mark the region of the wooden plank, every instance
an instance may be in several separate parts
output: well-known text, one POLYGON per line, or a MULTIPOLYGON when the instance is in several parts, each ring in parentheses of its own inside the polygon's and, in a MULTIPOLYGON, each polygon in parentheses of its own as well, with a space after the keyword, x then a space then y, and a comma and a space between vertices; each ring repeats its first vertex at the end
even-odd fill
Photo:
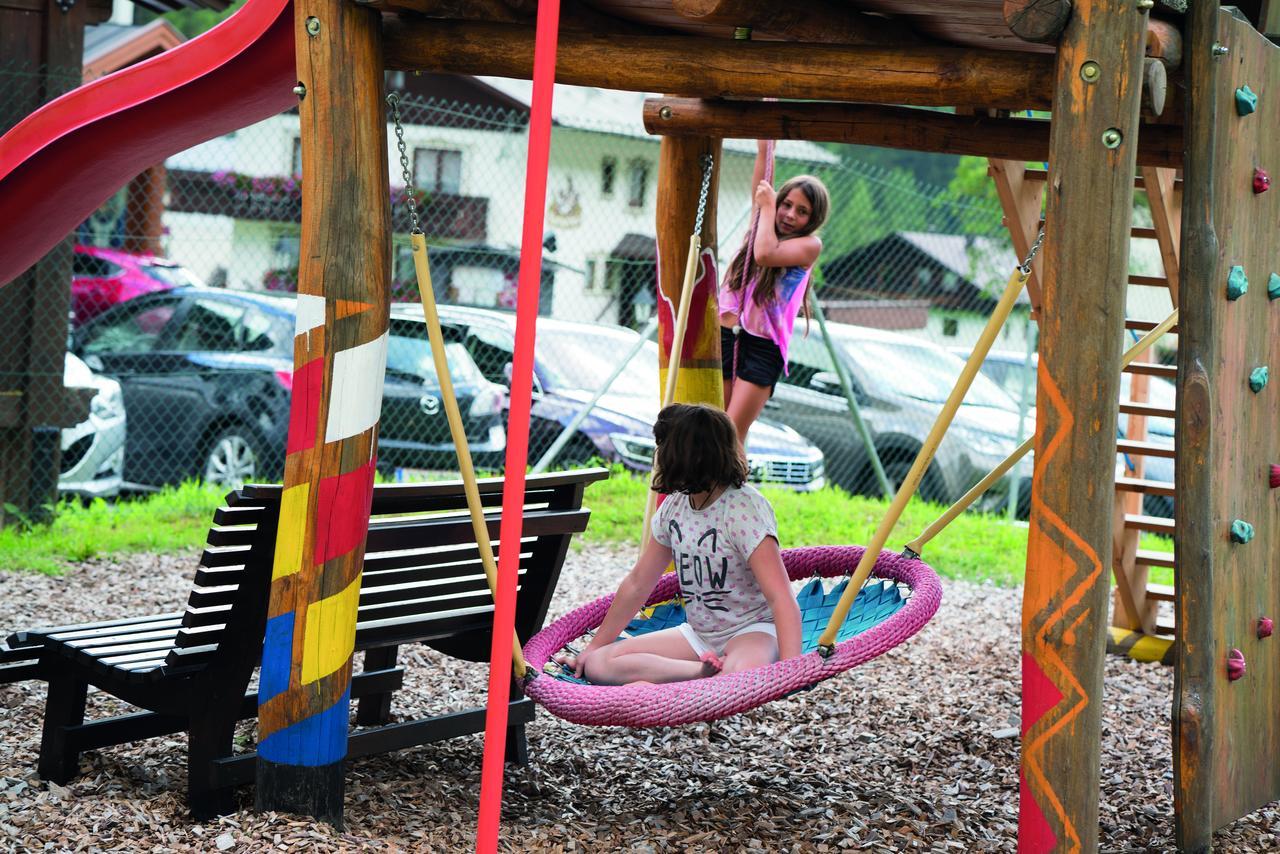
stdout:
POLYGON ((1131 514, 1124 517, 1124 526, 1138 530, 1172 537, 1176 529, 1174 520, 1162 517, 1156 517, 1140 514, 1131 514))
POLYGON ((1173 603, 1175 600, 1175 588, 1171 585, 1166 585, 1148 584, 1148 595, 1154 600, 1173 603))
MULTIPOLYGON (((1022 160, 990 159, 989 172, 994 181, 1015 252, 1020 262, 1026 258, 1042 227, 1041 215, 1047 173, 1041 172, 1037 175, 1026 169, 1022 160)), ((1040 319, 1042 309, 1042 290, 1043 252, 1032 259, 1031 270, 1026 285, 1033 318, 1040 319)))
MULTIPOLYGON (((930 106, 966 105, 1008 109, 1045 109, 1050 105, 1053 88, 1053 58, 1036 54, 944 47, 882 47, 718 40, 685 36, 629 36, 620 40, 608 32, 593 33, 561 33, 556 80, 561 83, 686 96, 858 101, 867 103, 930 106)), ((467 23, 389 17, 383 21, 388 69, 531 78, 534 29, 522 25, 467 23)))
POLYGON ((1280 459, 1274 384, 1255 395, 1245 381, 1252 368, 1268 363, 1275 372, 1280 313, 1268 299, 1264 283, 1277 266, 1275 223, 1280 217, 1280 198, 1274 193, 1253 194, 1251 180, 1254 166, 1280 162, 1280 98, 1280 51, 1246 22, 1214 3, 1193 3, 1188 43, 1189 107, 1181 289, 1187 298, 1179 345, 1181 428, 1176 466, 1179 575, 1176 621, 1179 628, 1174 706, 1175 806, 1178 845, 1185 850, 1208 850, 1214 830, 1280 796, 1280 721, 1274 713, 1280 690, 1280 657, 1275 656, 1277 638, 1257 639, 1256 622, 1261 615, 1275 618, 1280 596, 1280 573, 1275 572, 1280 506, 1265 479, 1266 463, 1280 459), (1224 295, 1228 272, 1235 265, 1243 266, 1253 285, 1242 298, 1230 302, 1224 295), (1246 546, 1232 542, 1227 531, 1235 518, 1252 523, 1257 537, 1246 546), (1248 666, 1244 678, 1228 681, 1225 663, 1232 648, 1242 650, 1248 666), (1256 112, 1241 116, 1235 103, 1236 90, 1246 85, 1259 95, 1256 112), (1212 44, 1229 45, 1230 54, 1214 59, 1212 44))
POLYGON ((1145 362, 1134 362, 1124 368, 1124 372, 1138 375, 1163 377, 1172 380, 1176 379, 1177 373, 1176 365, 1168 365, 1145 362))
POLYGON ((1120 412, 1130 415, 1150 417, 1174 418, 1177 410, 1166 407, 1150 404, 1129 401, 1120 403, 1119 408, 1120 412))
MULTIPOLYGON (((881 105, 822 102, 773 102, 668 97, 647 99, 644 106, 644 125, 650 133, 668 136, 701 136, 760 139, 795 139, 856 144, 939 153, 980 156, 1015 161, 1018 169, 1027 160, 1042 161, 1048 158, 1050 128, 1047 120, 1020 118, 1001 118, 881 105)), ((1182 163, 1181 128, 1163 125, 1146 127, 1139 142, 1138 162, 1165 166, 1182 163)))
POLYGON ((1150 550, 1138 550, 1136 558, 1138 563, 1151 567, 1176 568, 1174 553, 1161 552, 1150 550))
POLYGON ((1032 506, 1023 607, 1022 772, 1019 849, 1030 851, 1097 850, 1102 685, 1114 507, 1097 497, 1112 494, 1125 291, 1113 285, 1127 275, 1146 16, 1127 3, 1081 0, 1059 43, 1049 170, 1054 186, 1048 198, 1043 286, 1035 457, 1037 499, 1032 506), (1094 84, 1081 81, 1080 66, 1094 60, 1105 71, 1094 84))
MULTIPOLYGON (((1161 322, 1151 320, 1126 318, 1124 325, 1125 330, 1132 330, 1142 332, 1146 332, 1155 328, 1161 322)), ((1169 334, 1179 334, 1179 328, 1176 323, 1169 331, 1169 334)))
POLYGON ((1181 220, 1182 184, 1175 181, 1176 169, 1145 166, 1142 168, 1143 184, 1149 200, 1154 229, 1161 253, 1163 267, 1173 306, 1178 307, 1179 303, 1181 220))
POLYGON ((1116 479, 1116 488, 1122 491, 1173 497, 1175 493, 1174 484, 1162 481, 1156 481, 1139 478, 1132 478, 1125 477, 1116 479))
POLYGON ((890 18, 867 15, 838 0, 815 0, 802 4, 779 0, 764 2, 760 0, 671 0, 672 8, 685 19, 698 24, 725 25, 733 27, 750 27, 754 38, 766 38, 790 41, 848 44, 909 44, 920 40, 909 28, 890 18))
POLYGON ((1117 442, 1117 450, 1123 453, 1134 455, 1163 457, 1171 459, 1176 456, 1175 446, 1149 442, 1124 439, 1117 442))

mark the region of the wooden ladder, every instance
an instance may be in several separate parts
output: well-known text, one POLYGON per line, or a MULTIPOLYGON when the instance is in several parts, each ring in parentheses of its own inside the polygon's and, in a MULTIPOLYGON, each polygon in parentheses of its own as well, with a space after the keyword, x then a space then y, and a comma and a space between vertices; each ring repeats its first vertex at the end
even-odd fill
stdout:
MULTIPOLYGON (((1126 433, 1116 444, 1127 464, 1117 467, 1113 556, 1115 584, 1112 626, 1145 635, 1173 635, 1173 623, 1158 621, 1158 602, 1173 602, 1173 586, 1149 584, 1148 578, 1151 567, 1175 568, 1173 552, 1138 548, 1142 534, 1149 531, 1171 539, 1175 530, 1173 520, 1143 514, 1144 495, 1175 496, 1175 484, 1144 478, 1146 457, 1174 458, 1174 447, 1148 441, 1147 418, 1155 417, 1174 418, 1174 411, 1149 403, 1149 377, 1158 376, 1176 382, 1176 367, 1156 364, 1146 351, 1124 370, 1131 375, 1129 395, 1120 401, 1120 411, 1128 416, 1126 433)), ((1127 285, 1131 288, 1167 288, 1172 305, 1177 308, 1182 187, 1174 169, 1144 167, 1135 181, 1135 189, 1146 194, 1150 204, 1153 227, 1134 227, 1130 233, 1133 240, 1154 240, 1159 244, 1164 276, 1129 275, 1127 285)), ((989 160, 989 171, 996 186, 1016 255, 1024 259, 1043 224, 1042 209, 1048 174, 1043 170, 1027 169, 1022 161, 989 160)), ((1041 256, 1035 257, 1027 285, 1034 319, 1041 315, 1041 256)), ((1162 318, 1125 318, 1125 328, 1137 337, 1153 328, 1162 318)))

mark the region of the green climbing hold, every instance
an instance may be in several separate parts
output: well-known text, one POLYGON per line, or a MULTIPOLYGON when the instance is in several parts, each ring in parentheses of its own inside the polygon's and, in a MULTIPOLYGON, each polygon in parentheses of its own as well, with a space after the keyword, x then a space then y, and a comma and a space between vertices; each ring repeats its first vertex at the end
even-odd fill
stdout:
POLYGON ((1230 268, 1228 280, 1227 295, 1228 300, 1237 300, 1247 292, 1248 288, 1248 281, 1242 266, 1237 265, 1230 268))
POLYGON ((1258 98, 1257 94, 1246 84, 1235 91, 1235 100, 1237 111, 1240 116, 1244 116, 1255 112, 1257 108, 1258 98))
POLYGON ((1254 393, 1258 393, 1267 385, 1269 378, 1269 371, 1267 366, 1262 366, 1254 369, 1250 374, 1249 379, 1249 386, 1254 393))
POLYGON ((1273 300, 1280 299, 1280 276, 1275 273, 1271 273, 1268 282, 1268 286, 1267 290, 1269 299, 1273 300))
POLYGON ((1230 537, 1233 542, 1240 544, 1246 544, 1252 540, 1255 534, 1254 527, 1249 523, 1239 519, 1232 521, 1230 537))

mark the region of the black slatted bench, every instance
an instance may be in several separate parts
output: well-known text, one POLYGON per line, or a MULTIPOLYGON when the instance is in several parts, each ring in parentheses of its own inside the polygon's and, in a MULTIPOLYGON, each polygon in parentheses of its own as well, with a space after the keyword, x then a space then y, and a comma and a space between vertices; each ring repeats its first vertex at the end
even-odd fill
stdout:
MULTIPOLYGON (((0 684, 33 678, 49 683, 38 770, 42 777, 64 785, 77 774, 80 752, 184 731, 188 733, 188 801, 193 814, 203 818, 234 809, 233 786, 254 780, 256 753, 233 754, 232 739, 236 722, 257 716, 257 695, 247 689, 260 662, 279 511, 280 486, 250 485, 227 496, 227 505, 217 509, 184 611, 14 632, 0 648, 0 684), (85 722, 86 693, 90 684, 142 710, 85 722)), ((405 674, 396 662, 400 645, 422 642, 445 654, 469 661, 488 661, 493 608, 460 482, 377 485, 374 492, 358 610, 355 649, 363 654, 363 670, 352 677, 351 697, 356 701, 356 724, 347 746, 352 758, 483 731, 484 707, 391 724, 390 703, 405 674)), ((585 486, 608 475, 601 468, 527 477, 516 627, 522 643, 542 626, 572 535, 585 529, 590 511, 581 507, 585 486)), ((533 718, 533 706, 513 681, 507 760, 527 762, 524 726, 533 718)), ((481 480, 480 491, 496 553, 502 553, 498 538, 502 479, 481 480)))

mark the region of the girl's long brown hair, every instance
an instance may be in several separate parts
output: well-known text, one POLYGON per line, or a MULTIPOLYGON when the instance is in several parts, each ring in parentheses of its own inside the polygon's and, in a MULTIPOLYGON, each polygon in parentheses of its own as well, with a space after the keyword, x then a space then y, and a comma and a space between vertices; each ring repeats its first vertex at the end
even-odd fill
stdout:
POLYGON ((659 413, 653 429, 656 446, 655 469, 651 489, 662 494, 684 493, 693 494, 710 491, 720 486, 740 487, 746 482, 749 471, 738 441, 736 428, 724 411, 710 405, 676 403, 663 408, 659 413))
MULTIPOLYGON (((751 231, 730 264, 725 280, 730 291, 741 290, 752 277, 756 277, 754 300, 758 306, 763 306, 775 299, 778 279, 784 269, 779 267, 758 267, 751 252, 751 231), (748 265, 745 280, 743 274, 744 264, 748 265)), ((798 238, 816 232, 826 220, 830 206, 829 193, 820 179, 810 175, 799 175, 785 182, 778 191, 776 198, 779 202, 787 198, 788 194, 798 188, 805 194, 811 208, 810 220, 800 232, 780 238, 784 240, 798 238)), ((806 294, 806 316, 808 316, 808 294, 806 294)))

